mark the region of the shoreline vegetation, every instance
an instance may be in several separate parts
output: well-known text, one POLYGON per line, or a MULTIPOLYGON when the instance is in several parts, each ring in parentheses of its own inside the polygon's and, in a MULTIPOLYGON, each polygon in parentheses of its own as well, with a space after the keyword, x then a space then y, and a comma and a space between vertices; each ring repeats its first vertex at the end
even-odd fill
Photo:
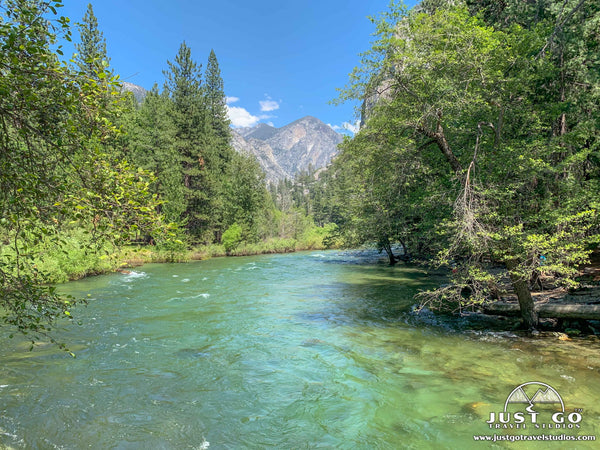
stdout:
MULTIPOLYGON (((581 265, 577 278, 580 283, 577 287, 569 288, 557 285, 553 279, 546 278, 543 285, 531 289, 534 310, 540 319, 537 329, 527 329, 523 324, 517 295, 507 283, 500 286, 498 296, 486 298, 479 306, 471 305, 460 310, 454 310, 450 312, 448 307, 444 312, 434 307, 429 310, 428 305, 422 303, 417 309, 425 315, 432 314, 438 318, 449 314, 464 322, 463 327, 467 329, 496 332, 501 331, 515 331, 520 330, 533 337, 555 336, 560 340, 568 340, 574 337, 593 336, 600 337, 600 264, 581 265)), ((451 270, 436 271, 430 275, 451 277, 451 270)))
MULTIPOLYGON (((300 251, 338 249, 343 247, 327 242, 326 235, 321 234, 318 239, 273 238, 259 243, 241 243, 234 249, 227 250, 223 244, 200 245, 177 251, 161 249, 156 246, 144 245, 130 245, 120 248, 112 254, 78 261, 72 260, 72 272, 64 273, 58 283, 73 281, 88 277, 117 272, 127 274, 133 269, 147 264, 166 263, 183 263, 206 260, 216 257, 231 257, 267 254, 282 254, 300 251)), ((580 267, 580 277, 583 284, 577 289, 571 290, 553 285, 552 279, 546 278, 542 285, 532 291, 536 309, 541 317, 539 332, 554 332, 558 339, 565 340, 582 335, 600 335, 600 264, 596 263, 580 267)), ((521 327, 519 305, 515 295, 511 290, 508 282, 503 288, 497 299, 490 298, 478 308, 469 308, 460 311, 459 316, 468 323, 467 328, 478 329, 483 326, 492 331, 500 329, 515 330, 521 327)), ((409 265, 415 264, 425 269, 427 276, 450 278, 451 270, 427 270, 431 262, 419 261, 409 265)), ((435 314, 440 318, 447 315, 439 311, 435 314)))
POLYGON ((183 263, 194 261, 206 260, 215 257, 226 257, 247 256, 265 254, 281 254, 302 251, 331 249, 339 247, 324 244, 321 236, 310 239, 273 238, 257 243, 241 243, 234 248, 227 251, 225 245, 221 244, 200 245, 178 250, 169 250, 150 245, 128 245, 123 247, 110 249, 104 248, 102 252, 91 253, 83 251, 78 248, 71 248, 68 252, 61 251, 40 259, 37 265, 37 269, 45 273, 50 283, 57 284, 74 281, 88 277, 117 272, 126 272, 133 268, 152 263, 183 263))

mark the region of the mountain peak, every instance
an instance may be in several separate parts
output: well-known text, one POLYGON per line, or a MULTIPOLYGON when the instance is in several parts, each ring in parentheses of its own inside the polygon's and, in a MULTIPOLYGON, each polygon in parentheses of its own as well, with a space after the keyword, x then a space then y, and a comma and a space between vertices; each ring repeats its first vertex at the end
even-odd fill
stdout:
POLYGON ((142 103, 144 98, 147 94, 147 90, 140 86, 129 82, 123 81, 125 82, 121 82, 121 91, 132 92, 135 98, 138 103, 142 103))
POLYGON ((251 128, 245 128, 233 130, 232 144, 235 149, 241 152, 254 154, 265 171, 268 182, 274 182, 286 178, 292 178, 298 173, 309 168, 318 169, 326 166, 337 152, 337 145, 343 141, 342 136, 320 120, 312 116, 306 116, 278 129, 263 122, 251 128))
POLYGON ((268 124, 264 123, 260 123, 253 127, 242 128, 234 130, 239 134, 246 139, 250 139, 251 138, 261 140, 266 140, 273 136, 276 133, 278 129, 268 124))
POLYGON ((298 120, 299 121, 309 121, 318 122, 322 123, 323 122, 319 119, 313 116, 309 115, 307 115, 298 120))
POLYGON ((313 116, 307 115, 285 126, 287 127, 292 126, 298 124, 306 123, 315 124, 321 124, 325 125, 321 120, 313 116))

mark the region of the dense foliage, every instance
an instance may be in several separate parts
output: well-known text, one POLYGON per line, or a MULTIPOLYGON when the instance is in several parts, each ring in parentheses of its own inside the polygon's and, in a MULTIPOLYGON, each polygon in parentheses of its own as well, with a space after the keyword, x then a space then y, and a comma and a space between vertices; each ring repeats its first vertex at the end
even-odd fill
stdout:
POLYGON ((146 243, 172 260, 193 245, 206 246, 199 254, 238 254, 293 250, 298 246, 322 245, 324 231, 315 227, 311 218, 296 207, 281 211, 267 189, 262 171, 253 157, 235 152, 230 145, 230 128, 226 109, 224 88, 216 55, 211 50, 204 75, 185 41, 167 68, 162 92, 156 84, 140 105, 125 91, 109 66, 106 43, 90 4, 78 28, 80 41, 75 46, 77 52, 70 63, 61 62, 61 40, 72 40, 69 18, 59 16, 61 1, 27 0, 0 0, 0 315, 4 323, 35 339, 48 334, 60 317, 71 317, 71 308, 77 301, 59 296, 51 283, 115 268, 123 245, 146 243))
POLYGON ((339 222, 348 242, 375 242, 395 260, 390 243, 401 242, 405 256, 435 257, 436 263, 453 267, 451 285, 425 295, 430 304, 478 304, 496 295, 503 272, 490 270, 496 263, 504 266, 519 300, 525 325, 536 327, 537 323, 529 283, 544 274, 552 275, 562 285, 573 286, 577 266, 586 261, 599 240, 600 158, 599 145, 600 115, 597 108, 600 92, 599 26, 600 8, 595 2, 551 0, 540 1, 470 2, 427 1, 411 11, 396 3, 377 20, 377 38, 340 98, 362 100, 363 126, 360 133, 346 143, 329 176, 338 195, 331 200, 343 213, 339 222))
POLYGON ((44 255, 66 246, 66 241, 77 229, 81 247, 91 252, 126 239, 136 230, 153 236, 168 232, 157 212, 158 199, 147 190, 152 179, 149 173, 136 169, 108 153, 107 143, 116 138, 118 131, 109 117, 121 107, 114 80, 102 67, 98 66, 93 78, 62 63, 51 49, 60 33, 69 40, 68 18, 60 17, 51 22, 44 17, 61 6, 59 2, 22 1, 11 0, 0 2, 0 44, 2 51, 0 62, 0 238, 0 309, 3 321, 25 334, 45 334, 58 317, 70 316, 71 301, 60 298, 48 283, 51 275, 40 268, 44 255))

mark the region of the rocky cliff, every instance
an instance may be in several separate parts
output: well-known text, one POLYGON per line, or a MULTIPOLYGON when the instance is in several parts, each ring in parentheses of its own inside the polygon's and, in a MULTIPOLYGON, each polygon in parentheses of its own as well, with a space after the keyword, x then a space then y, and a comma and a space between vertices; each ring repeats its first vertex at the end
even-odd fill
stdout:
POLYGON ((138 85, 132 83, 126 82, 121 82, 121 90, 127 92, 132 92, 134 96, 138 103, 142 103, 142 102, 145 97, 147 93, 146 89, 138 85))
POLYGON ((337 147, 343 140, 342 136, 317 118, 308 116, 280 128, 276 128, 266 124, 260 124, 251 128, 242 128, 233 131, 232 145, 237 151, 255 155, 265 172, 268 182, 275 182, 284 178, 292 178, 298 173, 311 167, 315 169, 325 167, 338 151, 337 147))

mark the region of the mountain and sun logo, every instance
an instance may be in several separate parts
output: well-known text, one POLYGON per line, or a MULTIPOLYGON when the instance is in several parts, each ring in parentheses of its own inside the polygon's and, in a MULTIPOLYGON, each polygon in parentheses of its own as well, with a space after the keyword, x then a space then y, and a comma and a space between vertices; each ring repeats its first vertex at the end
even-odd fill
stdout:
POLYGON ((544 383, 536 382, 528 382, 518 386, 511 392, 507 398, 504 409, 506 411, 509 404, 518 404, 523 403, 528 404, 531 408, 535 404, 559 404, 563 413, 564 411, 564 403, 559 393, 553 388, 551 386, 544 383), (530 399, 524 389, 525 388, 531 385, 537 387, 535 393, 530 399))
POLYGON ((491 429, 524 429, 530 427, 541 429, 578 429, 583 418, 581 409, 575 409, 571 411, 566 411, 563 399, 556 389, 546 383, 534 381, 521 384, 514 388, 506 399, 503 412, 490 412, 490 419, 486 421, 491 429))

